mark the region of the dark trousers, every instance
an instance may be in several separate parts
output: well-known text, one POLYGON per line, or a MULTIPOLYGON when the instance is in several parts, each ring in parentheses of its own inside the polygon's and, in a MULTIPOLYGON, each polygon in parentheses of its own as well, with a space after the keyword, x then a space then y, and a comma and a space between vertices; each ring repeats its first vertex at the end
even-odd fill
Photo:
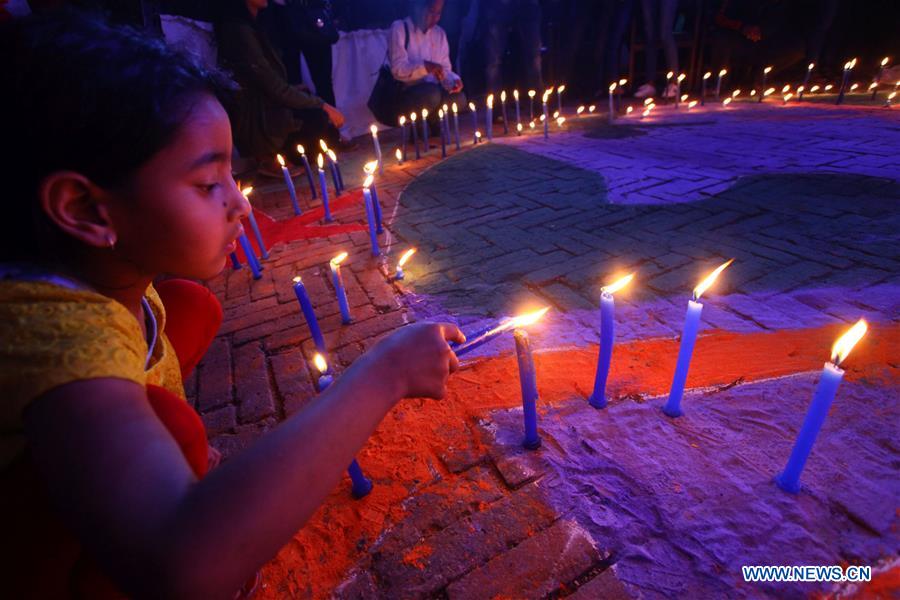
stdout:
POLYGON ((300 53, 305 57, 316 95, 332 106, 336 104, 333 87, 332 72, 333 65, 332 54, 332 49, 330 45, 314 44, 303 44, 286 49, 282 53, 282 58, 288 74, 288 81, 292 84, 302 84, 300 53))
POLYGON ((541 6, 536 0, 523 0, 506 4, 495 2, 487 6, 486 70, 488 90, 499 90, 504 87, 501 78, 501 67, 511 33, 519 36, 523 53, 522 62, 525 68, 525 87, 542 90, 543 86, 541 71, 541 6))
POLYGON ((290 133, 281 151, 295 164, 301 164, 300 156, 296 149, 297 144, 303 145, 311 165, 320 150, 319 140, 323 140, 331 147, 335 147, 339 141, 340 133, 329 120, 324 110, 317 108, 313 109, 295 110, 294 113, 297 118, 302 120, 302 127, 298 131, 290 133))
POLYGON ((400 115, 408 115, 413 112, 421 113, 422 108, 429 110, 429 120, 432 124, 437 122, 437 111, 444 104, 449 104, 456 102, 461 113, 466 110, 466 98, 463 92, 452 94, 448 93, 440 84, 424 82, 402 89, 395 101, 395 114, 400 115))
POLYGON ((677 48, 673 31, 678 2, 677 0, 642 0, 642 10, 647 48, 645 65, 646 69, 645 74, 646 82, 655 85, 657 78, 657 61, 659 50, 662 49, 665 53, 668 70, 673 71, 676 78, 679 73, 677 48))

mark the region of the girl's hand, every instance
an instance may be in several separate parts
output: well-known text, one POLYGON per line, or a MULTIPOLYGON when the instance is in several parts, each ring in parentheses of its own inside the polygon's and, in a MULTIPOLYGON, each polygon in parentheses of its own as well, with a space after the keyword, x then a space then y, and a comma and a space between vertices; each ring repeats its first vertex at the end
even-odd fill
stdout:
POLYGON ((401 328, 376 347, 378 359, 383 365, 383 370, 399 384, 400 397, 425 397, 437 399, 444 399, 448 375, 458 369, 459 361, 449 346, 448 341, 461 343, 465 341, 465 336, 455 325, 448 323, 418 323, 401 328))

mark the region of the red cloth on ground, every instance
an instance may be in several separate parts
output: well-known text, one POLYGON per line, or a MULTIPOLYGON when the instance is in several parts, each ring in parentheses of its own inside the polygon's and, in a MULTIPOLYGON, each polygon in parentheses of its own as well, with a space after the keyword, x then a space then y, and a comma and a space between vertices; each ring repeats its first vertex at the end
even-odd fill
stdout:
MULTIPOLYGON (((82 551, 77 540, 57 517, 26 450, 24 454, 8 468, 0 472, 0 511, 7 515, 18 515, 13 524, 13 531, 4 531, 3 571, 11 574, 11 579, 3 582, 3 595, 12 598, 119 598, 123 597, 102 573, 92 559, 82 551)), ((209 347, 222 321, 222 308, 216 297, 200 284, 184 280, 168 280, 155 286, 166 309, 165 331, 179 359, 183 379, 188 377, 209 347)), ((206 474, 208 466, 208 447, 205 428, 198 414, 185 400, 161 387, 147 385, 147 398, 157 416, 178 444, 188 463, 199 479, 206 474)))

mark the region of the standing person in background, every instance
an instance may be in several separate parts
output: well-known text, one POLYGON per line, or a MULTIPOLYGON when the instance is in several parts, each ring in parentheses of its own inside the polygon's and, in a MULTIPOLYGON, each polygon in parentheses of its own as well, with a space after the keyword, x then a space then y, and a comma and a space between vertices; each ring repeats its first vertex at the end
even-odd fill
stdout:
POLYGON ((538 0, 484 0, 484 8, 487 25, 486 56, 487 82, 488 90, 502 90, 501 67, 511 31, 519 36, 521 49, 523 53, 522 62, 525 68, 525 78, 524 85, 518 85, 520 89, 530 89, 543 90, 541 62, 541 7, 538 0))
POLYGON ((444 0, 410 0, 410 17, 394 22, 390 27, 388 52, 391 75, 403 85, 395 100, 395 114, 403 114, 427 108, 432 118, 437 119, 437 108, 444 103, 456 102, 461 106, 465 106, 465 97, 461 94, 463 87, 462 79, 452 70, 446 33, 437 24, 441 17, 444 0))
MULTIPOLYGON (((643 15, 646 44, 646 54, 645 63, 646 69, 645 82, 635 93, 635 98, 644 98, 656 95, 657 65, 658 54, 661 47, 665 54, 668 70, 678 75, 679 71, 678 54, 673 31, 678 4, 678 0, 641 0, 641 7, 643 15)), ((663 98, 673 98, 676 94, 677 85, 672 80, 664 89, 663 98)))

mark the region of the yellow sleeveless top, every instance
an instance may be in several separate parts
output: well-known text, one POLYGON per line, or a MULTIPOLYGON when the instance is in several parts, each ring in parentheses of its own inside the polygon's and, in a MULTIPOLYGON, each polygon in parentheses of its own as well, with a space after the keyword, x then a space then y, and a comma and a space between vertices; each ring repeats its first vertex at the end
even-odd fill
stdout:
POLYGON ((43 281, 0 281, 0 470, 9 465, 24 449, 23 412, 29 403, 51 389, 75 381, 99 378, 121 378, 143 385, 152 384, 163 387, 181 397, 185 397, 177 355, 164 333, 165 310, 152 284, 144 294, 157 323, 157 339, 152 356, 148 359, 148 344, 134 315, 118 302, 94 291, 70 288, 43 281))

